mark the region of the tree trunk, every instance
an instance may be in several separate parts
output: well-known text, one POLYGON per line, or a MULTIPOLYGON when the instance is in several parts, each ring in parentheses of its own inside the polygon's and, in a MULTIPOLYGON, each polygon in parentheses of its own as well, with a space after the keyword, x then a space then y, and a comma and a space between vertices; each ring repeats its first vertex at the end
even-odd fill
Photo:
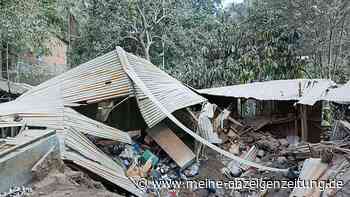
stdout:
POLYGON ((10 65, 9 64, 9 46, 7 42, 6 47, 6 74, 8 82, 10 79, 9 73, 9 69, 10 65))
POLYGON ((150 46, 146 46, 148 47, 145 47, 144 52, 145 57, 150 63, 151 61, 149 51, 150 50, 150 46))
POLYGON ((3 52, 3 44, 1 39, 0 42, 0 79, 3 79, 2 72, 3 74, 3 68, 2 70, 3 64, 3 54, 2 56, 3 52))
POLYGON ((333 34, 333 28, 331 25, 329 31, 330 32, 329 35, 328 51, 328 79, 331 79, 331 75, 332 59, 332 50, 333 34))

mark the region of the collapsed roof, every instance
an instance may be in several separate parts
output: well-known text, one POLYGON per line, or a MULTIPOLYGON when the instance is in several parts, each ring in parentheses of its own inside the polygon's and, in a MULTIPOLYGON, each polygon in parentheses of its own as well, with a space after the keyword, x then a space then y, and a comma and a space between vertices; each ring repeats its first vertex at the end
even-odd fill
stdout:
POLYGON ((336 85, 333 81, 325 79, 294 79, 290 80, 278 80, 262 82, 258 82, 216 88, 202 89, 197 91, 204 95, 209 95, 229 97, 242 98, 251 98, 259 100, 269 100, 292 101, 297 101, 298 104, 313 105, 319 100, 323 100, 327 93, 329 87, 336 85))
MULTIPOLYGON (((199 95, 146 60, 126 52, 118 46, 117 49, 83 64, 33 88, 15 100, 7 103, 0 104, 0 122, 7 123, 19 122, 31 126, 42 126, 56 129, 59 140, 62 158, 68 160, 93 172, 132 193, 138 196, 142 196, 142 192, 137 188, 125 174, 122 168, 101 151, 83 134, 87 134, 103 138, 119 141, 125 143, 133 143, 127 133, 115 128, 110 127, 76 112, 72 107, 93 103, 116 98, 135 97, 142 116, 149 128, 153 127, 167 118, 198 141, 223 155, 240 163, 264 170, 287 172, 287 169, 280 169, 264 166, 237 156, 220 148, 201 137, 181 123, 172 113, 178 110, 189 106, 206 102, 206 99, 199 95)), ((304 82, 312 86, 317 86, 318 82, 304 82)))
POLYGON ((33 88, 15 100, 0 105, 0 120, 4 123, 18 121, 29 126, 40 126, 56 129, 59 139, 62 158, 73 162, 97 174, 136 195, 141 196, 142 194, 126 176, 122 167, 116 163, 101 151, 82 134, 86 134, 131 144, 131 139, 128 133, 106 125, 85 116, 75 111, 72 107, 88 104, 121 97, 136 97, 138 106, 145 121, 149 127, 153 127, 168 116, 159 110, 159 106, 149 99, 148 92, 170 113, 180 109, 206 101, 206 99, 195 93, 178 81, 159 69, 148 61, 128 53, 118 47, 117 49, 72 69, 33 88), (141 81, 143 85, 139 83, 134 81, 141 81))

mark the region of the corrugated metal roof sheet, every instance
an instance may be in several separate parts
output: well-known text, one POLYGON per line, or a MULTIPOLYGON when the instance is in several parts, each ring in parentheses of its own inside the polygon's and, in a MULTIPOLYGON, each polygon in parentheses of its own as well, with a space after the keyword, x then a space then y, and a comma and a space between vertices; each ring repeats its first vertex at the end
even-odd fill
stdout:
POLYGON ((321 99, 326 94, 327 88, 335 84, 333 81, 325 79, 295 79, 291 80, 278 80, 262 82, 257 82, 246 84, 236 85, 216 88, 202 89, 197 91, 203 94, 229 97, 244 98, 253 98, 259 100, 290 100, 299 101, 300 104, 304 104, 313 105, 316 101, 321 99), (299 84, 301 84, 301 89, 302 97, 299 96, 299 84))
POLYGON ((109 126, 102 123, 89 118, 83 115, 68 107, 65 107, 64 112, 64 123, 65 127, 70 127, 81 132, 82 133, 91 135, 96 136, 102 138, 118 141, 126 143, 131 144, 131 139, 127 132, 124 132, 115 128, 109 126))
POLYGON ((62 92, 61 92, 65 105, 70 105, 70 103, 77 103, 81 102, 92 103, 102 100, 125 96, 132 94, 131 84, 121 65, 118 57, 114 50, 110 52, 85 63, 80 65, 64 73, 37 86, 20 97, 20 98, 42 94, 47 94, 51 89, 60 88, 62 92))
POLYGON ((142 192, 139 190, 125 174, 124 169, 103 152, 97 147, 88 139, 78 131, 72 128, 69 128, 66 134, 66 140, 65 138, 66 148, 67 148, 64 154, 64 159, 69 160, 91 171, 92 172, 97 174, 113 183, 134 194, 138 196, 143 196, 142 192))
POLYGON ((350 104, 350 80, 349 82, 339 87, 335 88, 330 88, 326 95, 325 94, 324 100, 332 101, 334 102, 350 104))
MULTIPOLYGON (((144 59, 131 54, 125 52, 122 48, 118 47, 117 51, 123 65, 124 69, 128 70, 132 70, 136 77, 144 83, 146 87, 155 98, 171 113, 179 109, 183 108, 200 103, 206 101, 206 99, 197 94, 184 85, 183 84, 155 66, 148 61, 144 59)), ((144 92, 140 90, 137 84, 134 85, 136 91, 135 92, 140 110, 142 115, 149 127, 153 127, 155 125, 165 118, 166 116, 154 103, 149 100, 148 96, 144 95, 144 92)), ((130 79, 134 82, 134 78, 130 79)), ((129 78, 130 76, 128 72, 129 78)))
POLYGON ((335 85, 336 85, 336 83, 330 80, 311 80, 306 84, 306 88, 304 89, 303 90, 302 97, 299 99, 298 104, 309 105, 313 105, 318 101, 324 100, 324 98, 328 92, 329 88, 335 85))
POLYGON ((28 125, 44 126, 49 127, 55 129, 63 129, 63 110, 64 110, 62 101, 60 91, 59 89, 51 89, 50 93, 43 95, 38 95, 31 97, 24 97, 21 99, 17 99, 13 101, 0 104, 0 119, 4 121, 14 121, 14 118, 20 119, 28 125))
POLYGON ((131 140, 128 134, 82 115, 70 108, 71 107, 87 103, 93 103, 114 98, 126 96, 136 96, 140 110, 150 128, 168 116, 153 102, 138 87, 134 81, 129 79, 128 69, 135 70, 136 81, 142 81, 150 91, 153 96, 170 112, 205 101, 206 99, 197 94, 144 59, 126 53, 120 47, 117 51, 113 51, 88 62, 35 87, 12 102, 5 103, 0 105, 0 119, 6 122, 13 122, 15 118, 21 118, 24 123, 33 126, 44 126, 57 129, 60 144, 60 148, 63 158, 70 160, 81 166, 86 168, 129 191, 136 195, 142 195, 125 175, 124 170, 88 140, 83 134, 88 134, 131 144, 131 140), (123 55, 119 56, 121 51, 123 55))

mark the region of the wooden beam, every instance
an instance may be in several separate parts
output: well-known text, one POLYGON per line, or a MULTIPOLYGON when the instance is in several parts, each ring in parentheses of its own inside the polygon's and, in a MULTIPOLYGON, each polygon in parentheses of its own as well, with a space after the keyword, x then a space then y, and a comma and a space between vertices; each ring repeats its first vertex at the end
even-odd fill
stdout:
POLYGON ((308 139, 308 132, 307 115, 307 106, 305 105, 300 105, 301 122, 301 137, 302 141, 307 141, 308 139))

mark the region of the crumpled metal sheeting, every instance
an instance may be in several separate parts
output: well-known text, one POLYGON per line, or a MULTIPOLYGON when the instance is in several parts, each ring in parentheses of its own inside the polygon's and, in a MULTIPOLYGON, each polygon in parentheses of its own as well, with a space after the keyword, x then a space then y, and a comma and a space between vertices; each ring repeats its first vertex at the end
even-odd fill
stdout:
POLYGON ((41 95, 37 95, 28 97, 24 97, 21 99, 17 99, 13 101, 0 104, 0 116, 4 116, 14 114, 40 114, 44 115, 51 114, 62 114, 63 112, 63 104, 60 89, 51 89, 50 91, 45 94, 41 95))
POLYGON ((213 125, 211 119, 212 118, 214 117, 214 112, 217 106, 210 103, 205 103, 202 107, 202 109, 198 119, 198 129, 200 136, 212 143, 216 143, 220 141, 217 135, 217 133, 214 133, 214 130, 213 125))
POLYGON ((202 137, 210 142, 211 142, 211 137, 213 134, 213 128, 212 124, 210 120, 207 115, 201 114, 200 113, 198 120, 198 131, 201 137, 202 137))
POLYGON ((166 118, 166 117, 167 116, 158 109, 157 111, 157 106, 146 96, 144 94, 136 84, 134 84, 135 94, 139 109, 147 124, 150 128, 154 126, 162 120, 166 118), (146 116, 147 118, 147 119, 145 118, 146 116))
POLYGON ((19 100, 30 96, 47 94, 52 89, 58 88, 62 90, 61 92, 65 105, 68 105, 81 102, 92 103, 107 99, 130 95, 132 92, 131 84, 121 65, 117 55, 116 55, 114 51, 108 53, 76 67, 52 79, 37 86, 20 97, 19 100))
MULTIPOLYGON (((173 112, 179 109, 206 101, 206 99, 198 95, 147 61, 132 55, 125 55, 124 50, 120 49, 124 55, 119 57, 115 50, 79 66, 36 87, 24 94, 15 101, 2 108, 0 106, 0 116, 15 116, 19 115, 23 117, 24 121, 35 123, 33 126, 46 126, 51 124, 48 120, 52 117, 54 123, 64 128, 59 128, 58 134, 60 141, 60 147, 63 158, 70 160, 84 167, 129 191, 139 196, 143 195, 136 188, 134 184, 125 176, 124 169, 102 152, 90 141, 82 133, 88 133, 107 138, 117 138, 124 142, 130 142, 130 138, 125 135, 113 136, 113 132, 109 134, 105 133, 111 128, 102 124, 97 124, 86 117, 77 115, 73 113, 65 114, 64 107, 75 106, 82 104, 87 104, 118 97, 136 95, 141 112, 146 122, 151 127, 163 120, 168 115, 164 112, 141 91, 134 94, 134 90, 132 86, 133 81, 128 78, 127 69, 135 69, 137 74, 136 81, 142 80, 153 96, 157 98, 169 111, 173 112), (82 122, 86 121, 89 123, 84 126, 74 123, 73 119, 82 122), (127 63, 122 65, 121 62, 127 61, 130 57, 132 64, 127 63), (107 128, 107 131, 100 131, 107 128)), ((72 112, 70 108, 66 108, 66 112, 72 112)), ((118 133, 116 128, 115 130, 114 134, 118 133)))
POLYGON ((223 150, 217 146, 209 142, 205 139, 198 135, 190 129, 189 129, 178 120, 172 113, 168 111, 164 105, 154 96, 144 83, 137 75, 133 69, 131 68, 126 67, 128 64, 127 60, 123 57, 123 53, 122 49, 118 48, 117 49, 118 53, 124 65, 125 70, 128 75, 133 81, 142 91, 150 100, 153 104, 157 107, 156 110, 160 110, 160 112, 166 114, 167 118, 174 122, 177 126, 190 135, 195 139, 201 143, 207 146, 225 156, 242 164, 243 164, 257 168, 261 170, 275 171, 286 172, 289 170, 287 169, 281 169, 264 166, 251 161, 246 160, 234 155, 231 153, 227 151, 223 150))
POLYGON ((130 144, 132 143, 131 139, 127 132, 122 131, 104 124, 89 118, 83 115, 68 107, 65 107, 64 112, 64 123, 66 127, 71 127, 75 129, 80 131, 82 133, 92 135, 94 136, 103 138, 113 140, 130 144))
POLYGON ((66 147, 70 148, 78 152, 82 155, 94 161, 98 161, 102 158, 104 160, 103 165, 106 165, 108 168, 116 170, 119 173, 124 174, 124 169, 120 166, 104 153, 96 146, 86 137, 79 131, 72 128, 68 128, 66 131, 66 138, 65 136, 66 147))
POLYGON ((85 168, 98 175, 121 187, 126 190, 138 196, 142 196, 141 190, 138 190, 129 178, 125 174, 124 169, 104 153, 100 150, 94 144, 78 131, 74 129, 70 128, 66 132, 65 142, 66 144, 66 150, 64 154, 64 159, 69 160, 75 163, 80 166, 85 168))
POLYGON ((117 185, 135 195, 141 197, 141 196, 145 196, 141 191, 137 189, 132 181, 126 177, 121 177, 120 174, 116 173, 115 171, 111 170, 100 164, 96 162, 94 162, 74 152, 67 152, 66 157, 66 159, 71 161, 76 164, 96 174, 117 185))
POLYGON ((0 119, 6 121, 13 121, 16 116, 18 120, 19 119, 23 119, 20 121, 30 126, 40 126, 52 128, 57 129, 63 129, 63 103, 61 98, 60 89, 50 89, 50 92, 44 95, 38 95, 27 97, 9 102, 0 104, 0 119))
POLYGON ((258 82, 229 86, 216 88, 202 89, 197 91, 203 94, 229 97, 244 98, 253 98, 259 100, 292 100, 298 101, 302 104, 313 105, 316 101, 321 100, 323 96, 327 93, 327 89, 331 86, 336 84, 332 81, 327 79, 294 79, 290 80, 277 80, 262 82, 258 82), (299 96, 299 84, 301 84, 301 91, 302 97, 299 96))
MULTIPOLYGON (((194 105, 206 101, 206 99, 195 93, 178 81, 146 60, 138 57, 129 53, 124 52, 122 48, 117 49, 119 55, 120 58, 125 58, 127 62, 124 68, 128 69, 132 69, 139 79, 142 80, 145 85, 149 90, 154 97, 171 113, 179 109, 194 105)), ((152 103, 147 96, 145 96, 136 86, 136 96, 138 97, 138 101, 139 107, 144 118, 149 127, 152 127, 161 121, 166 117, 157 106, 152 103)))

